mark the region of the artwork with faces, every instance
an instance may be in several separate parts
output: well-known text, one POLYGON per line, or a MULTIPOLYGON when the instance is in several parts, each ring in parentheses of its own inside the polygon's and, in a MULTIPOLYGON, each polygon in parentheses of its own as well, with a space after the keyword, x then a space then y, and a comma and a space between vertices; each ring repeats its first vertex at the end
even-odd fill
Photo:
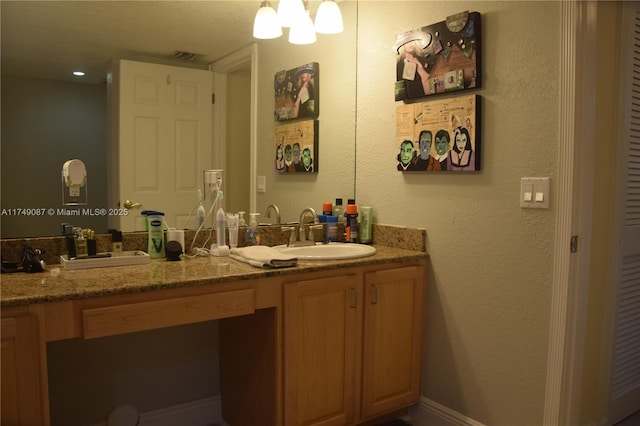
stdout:
POLYGON ((409 172, 476 171, 481 169, 480 116, 480 97, 476 95, 468 95, 454 98, 433 100, 426 102, 398 105, 396 113, 396 143, 397 151, 396 162, 398 171, 409 172))
POLYGON ((466 11, 448 17, 443 21, 414 30, 404 32, 398 35, 394 45, 396 56, 396 70, 395 97, 396 101, 417 99, 429 96, 456 91, 473 89, 481 87, 481 18, 480 13, 466 11))
POLYGON ((290 70, 283 70, 276 73, 274 77, 274 89, 275 101, 274 116, 277 121, 284 121, 298 119, 318 118, 319 114, 319 64, 314 62, 306 64, 290 70))
POLYGON ((318 120, 304 120, 292 123, 276 125, 275 134, 275 169, 276 173, 314 173, 318 171, 318 120))

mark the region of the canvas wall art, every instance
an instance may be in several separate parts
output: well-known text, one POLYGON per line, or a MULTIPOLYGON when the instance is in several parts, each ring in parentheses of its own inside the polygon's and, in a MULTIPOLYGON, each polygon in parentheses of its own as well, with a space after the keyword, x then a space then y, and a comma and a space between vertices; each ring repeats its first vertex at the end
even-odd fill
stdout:
POLYGON ((441 22, 399 34, 394 45, 396 53, 396 69, 395 100, 407 102, 429 96, 450 92, 477 88, 481 87, 481 13, 467 11, 448 17, 441 22))
POLYGON ((428 101, 409 104, 398 104, 396 114, 396 145, 399 150, 396 158, 398 171, 409 172, 476 171, 481 169, 480 97, 476 94, 446 99, 441 98, 428 101))
POLYGON ((278 173, 313 173, 318 172, 318 120, 303 120, 286 124, 280 124, 276 125, 275 134, 275 171, 278 173))
POLYGON ((306 118, 318 118, 319 114, 319 63, 309 63, 293 69, 279 72, 274 75, 275 107, 274 114, 276 121, 283 121, 306 118))

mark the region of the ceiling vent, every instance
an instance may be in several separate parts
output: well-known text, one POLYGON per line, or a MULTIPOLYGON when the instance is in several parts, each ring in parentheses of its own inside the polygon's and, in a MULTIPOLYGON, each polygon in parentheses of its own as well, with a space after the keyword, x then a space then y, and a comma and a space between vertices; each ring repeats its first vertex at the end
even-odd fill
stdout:
POLYGON ((187 62, 200 62, 201 59, 205 57, 205 55, 185 51, 181 51, 179 50, 174 52, 173 57, 175 59, 176 59, 187 62))

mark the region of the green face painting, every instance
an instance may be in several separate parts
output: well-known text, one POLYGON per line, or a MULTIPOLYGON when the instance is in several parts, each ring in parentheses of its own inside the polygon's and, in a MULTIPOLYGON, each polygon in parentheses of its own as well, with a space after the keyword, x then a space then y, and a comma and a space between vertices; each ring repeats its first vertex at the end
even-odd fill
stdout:
POLYGON ((436 137, 435 142, 435 149, 438 154, 438 155, 442 155, 446 153, 448 149, 448 141, 446 137, 436 137))

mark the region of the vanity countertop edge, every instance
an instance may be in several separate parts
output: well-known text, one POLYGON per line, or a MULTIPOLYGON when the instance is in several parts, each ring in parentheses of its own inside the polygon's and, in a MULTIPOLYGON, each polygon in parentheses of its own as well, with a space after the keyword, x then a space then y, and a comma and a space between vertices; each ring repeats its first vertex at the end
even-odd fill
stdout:
POLYGON ((374 245, 377 251, 375 255, 356 259, 317 261, 298 260, 298 266, 286 268, 268 269, 257 268, 228 257, 194 257, 172 262, 163 259, 151 260, 148 264, 76 270, 66 270, 59 265, 50 265, 43 273, 25 273, 3 274, 1 278, 0 308, 5 308, 35 304, 146 292, 155 290, 172 289, 218 284, 278 276, 293 276, 297 274, 395 262, 408 261, 428 258, 427 252, 409 250, 379 245, 374 245))

